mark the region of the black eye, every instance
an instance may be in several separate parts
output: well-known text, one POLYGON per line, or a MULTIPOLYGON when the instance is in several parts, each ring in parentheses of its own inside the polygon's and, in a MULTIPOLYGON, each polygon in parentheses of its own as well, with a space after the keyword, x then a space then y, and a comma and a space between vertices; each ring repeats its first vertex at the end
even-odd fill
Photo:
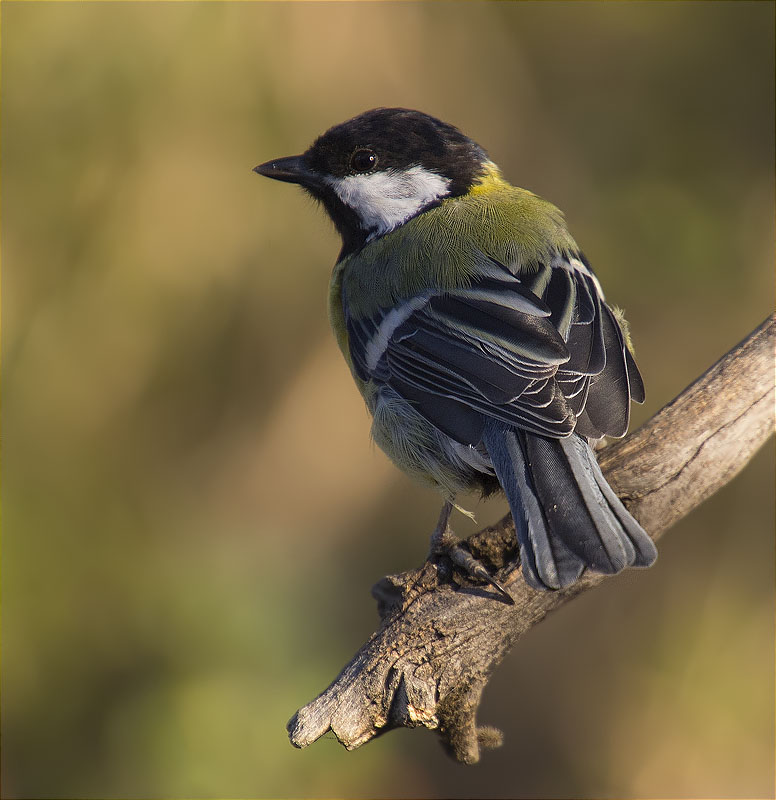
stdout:
POLYGON ((377 165, 378 159, 374 151, 364 148, 356 150, 352 155, 350 161, 350 166, 352 170, 358 173, 365 173, 370 171, 377 165))

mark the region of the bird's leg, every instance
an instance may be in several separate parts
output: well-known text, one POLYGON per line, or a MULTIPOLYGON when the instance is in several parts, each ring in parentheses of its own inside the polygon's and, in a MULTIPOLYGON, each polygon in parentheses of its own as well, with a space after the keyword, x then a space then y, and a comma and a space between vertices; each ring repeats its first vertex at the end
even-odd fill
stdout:
POLYGON ((492 577, 480 561, 460 545, 459 541, 452 531, 449 520, 453 507, 452 502, 446 501, 441 511, 437 525, 431 536, 429 560, 442 556, 448 556, 454 565, 471 577, 485 581, 497 590, 504 600, 510 604, 514 604, 514 600, 501 584, 492 577))

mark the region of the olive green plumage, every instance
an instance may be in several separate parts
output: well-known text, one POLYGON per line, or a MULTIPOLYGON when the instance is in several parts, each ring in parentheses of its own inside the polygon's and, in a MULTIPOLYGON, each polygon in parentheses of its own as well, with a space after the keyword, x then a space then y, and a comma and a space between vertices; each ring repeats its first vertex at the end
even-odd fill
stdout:
MULTIPOLYGON (((643 402, 644 386, 630 349, 628 330, 621 313, 607 305, 598 280, 567 229, 562 213, 551 203, 506 182, 481 147, 452 126, 420 112, 403 109, 374 109, 326 131, 305 153, 261 164, 256 170, 267 177, 300 184, 325 207, 342 238, 342 251, 331 276, 328 312, 335 336, 373 419, 372 438, 404 472, 442 492, 448 511, 460 490, 505 491, 513 515, 525 580, 536 589, 561 589, 574 583, 585 568, 610 574, 630 566, 649 566, 657 556, 654 545, 604 480, 589 442, 605 435, 622 436, 628 428, 630 401, 643 402)), ((480 565, 471 573, 490 582, 506 599, 510 596, 480 565)), ((450 551, 455 563, 468 562, 455 546, 450 551)))
MULTIPOLYGON (((367 317, 379 308, 389 308, 430 288, 449 289, 468 287, 484 261, 491 258, 519 273, 533 275, 556 254, 577 253, 578 248, 567 228, 562 212, 551 203, 527 190, 513 186, 504 180, 496 165, 488 163, 483 175, 466 195, 446 199, 355 253, 344 257, 336 264, 332 274, 329 293, 329 317, 337 342, 347 362, 351 364, 342 300, 344 294, 348 300, 348 313, 355 318, 367 317)), ((540 295, 550 276, 547 268, 534 287, 540 295)), ((356 375, 356 381, 363 393, 363 383, 356 375)))
POLYGON ((491 165, 485 175, 466 195, 445 199, 437 206, 413 218, 395 230, 372 242, 360 252, 344 258, 335 269, 341 273, 350 313, 355 317, 370 315, 376 307, 390 307, 429 288, 451 289, 469 286, 484 256, 492 258, 518 273, 535 271, 540 263, 546 263, 554 253, 576 252, 578 248, 566 227, 562 213, 551 203, 526 190, 512 186, 503 179, 495 166, 491 165))
POLYGON ((329 317, 338 343, 373 418, 372 438, 397 466, 417 480, 433 486, 452 501, 457 492, 471 487, 471 470, 456 463, 447 450, 440 459, 441 444, 436 428, 403 401, 393 401, 378 394, 374 382, 362 380, 353 367, 342 299, 346 296, 348 313, 352 319, 367 318, 380 309, 391 308, 430 289, 452 290, 470 287, 490 258, 535 281, 534 288, 540 295, 549 277, 552 256, 577 253, 577 245, 565 226, 563 215, 554 205, 532 193, 505 182, 496 166, 489 162, 483 176, 466 195, 443 200, 440 204, 369 244, 359 252, 344 257, 335 266, 330 284, 329 317))

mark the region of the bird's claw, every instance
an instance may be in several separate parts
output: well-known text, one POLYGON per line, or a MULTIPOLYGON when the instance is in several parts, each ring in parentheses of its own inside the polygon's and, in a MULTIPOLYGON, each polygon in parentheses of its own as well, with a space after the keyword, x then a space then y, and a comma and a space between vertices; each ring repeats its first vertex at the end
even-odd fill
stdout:
POLYGON ((492 577, 480 561, 473 556, 470 552, 462 547, 452 532, 449 525, 449 518, 452 508, 452 504, 446 503, 442 510, 437 527, 431 537, 431 545, 430 558, 440 555, 445 555, 450 558, 453 564, 470 577, 481 580, 491 585, 508 604, 514 605, 514 599, 498 581, 492 577))
POLYGON ((514 600, 498 580, 492 577, 483 565, 469 552, 457 544, 448 550, 447 554, 455 564, 469 575, 484 581, 493 587, 507 603, 514 605, 514 600))

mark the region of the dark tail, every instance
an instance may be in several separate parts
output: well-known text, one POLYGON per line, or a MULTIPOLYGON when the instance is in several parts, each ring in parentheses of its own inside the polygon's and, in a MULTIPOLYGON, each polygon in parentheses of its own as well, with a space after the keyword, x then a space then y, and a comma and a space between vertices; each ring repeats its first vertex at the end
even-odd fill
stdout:
POLYGON ((657 557, 655 545, 643 529, 630 514, 605 480, 591 448, 583 438, 575 434, 566 438, 556 439, 525 433, 492 420, 486 425, 483 441, 493 463, 499 482, 505 490, 516 528, 524 577, 536 589, 562 589, 574 583, 586 567, 599 573, 614 574, 629 566, 648 567, 657 557))

